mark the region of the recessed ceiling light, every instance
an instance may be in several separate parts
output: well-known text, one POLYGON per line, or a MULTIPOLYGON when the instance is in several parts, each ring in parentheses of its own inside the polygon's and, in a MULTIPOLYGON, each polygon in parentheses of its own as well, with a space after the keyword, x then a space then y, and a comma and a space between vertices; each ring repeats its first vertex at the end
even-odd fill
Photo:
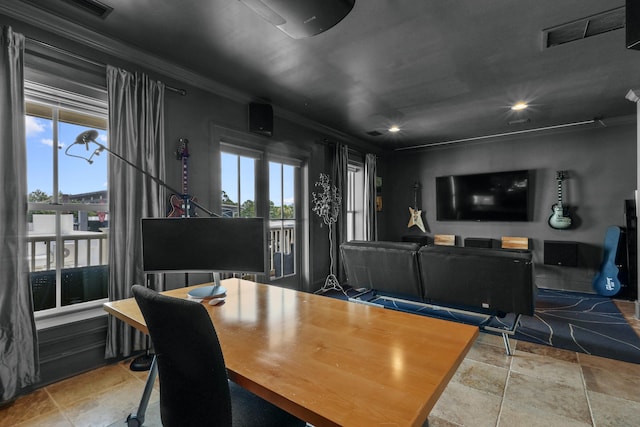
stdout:
POLYGON ((388 130, 389 132, 394 133, 401 131, 399 127, 394 125, 395 126, 391 126, 388 130))
POLYGON ((528 108, 528 104, 525 102, 519 102, 513 105, 512 105, 511 109, 515 111, 519 111, 528 108))

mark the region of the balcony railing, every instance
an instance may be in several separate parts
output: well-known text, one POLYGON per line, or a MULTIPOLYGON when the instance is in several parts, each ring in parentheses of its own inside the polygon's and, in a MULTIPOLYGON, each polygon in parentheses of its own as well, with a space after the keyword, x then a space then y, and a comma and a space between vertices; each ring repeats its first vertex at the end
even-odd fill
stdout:
POLYGON ((269 255, 270 275, 272 279, 281 277, 295 273, 294 260, 294 251, 295 235, 294 220, 289 221, 270 221, 269 236, 269 255))
POLYGON ((61 235, 58 240, 54 234, 48 233, 32 233, 27 236, 30 274, 30 280, 33 292, 34 311, 56 308, 56 290, 57 277, 56 267, 60 268, 59 278, 60 282, 60 305, 65 306, 100 299, 107 297, 108 277, 108 232, 70 231, 61 235), (57 256, 61 256, 61 262, 56 263, 57 256), (57 247, 60 241, 62 248, 57 247))
MULTIPOLYGON (((61 239, 64 243, 64 248, 62 248, 62 254, 64 259, 62 267, 80 267, 96 265, 104 265, 108 264, 108 233, 104 232, 75 231, 68 234, 61 235, 61 239)), ((52 234, 30 234, 27 239, 29 244, 28 250, 30 265, 30 271, 39 271, 55 269, 55 261, 58 250, 56 237, 52 234)))
MULTIPOLYGON (((108 265, 108 233, 76 231, 69 234, 64 234, 60 239, 65 243, 62 252, 64 259, 63 266, 67 268, 100 265, 108 265)), ((55 235, 32 234, 28 236, 30 271, 42 271, 54 269, 57 252, 55 235)), ((293 251, 295 239, 295 232, 293 224, 287 224, 283 226, 278 226, 271 225, 269 232, 269 262, 270 270, 275 273, 277 263, 276 258, 281 254, 285 256, 293 256, 293 251)))
MULTIPOLYGON (((54 234, 31 233, 27 236, 29 261, 34 298, 34 307, 36 311, 55 307, 56 259, 58 255, 62 255, 61 272, 61 302, 62 306, 106 297, 108 277, 108 232, 72 231, 62 235, 58 241, 54 234), (63 243, 63 248, 57 248, 58 242, 63 243)), ((294 256, 295 230, 293 221, 274 221, 270 224, 268 242, 270 277, 277 278, 294 274, 294 256)))

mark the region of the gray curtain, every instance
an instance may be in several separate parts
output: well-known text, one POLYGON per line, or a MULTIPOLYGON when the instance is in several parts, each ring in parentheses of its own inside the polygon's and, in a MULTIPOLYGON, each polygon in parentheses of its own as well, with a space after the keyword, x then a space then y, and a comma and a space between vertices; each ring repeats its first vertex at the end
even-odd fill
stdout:
POLYGON ((32 294, 29 281, 27 250, 27 193, 23 62, 25 41, 23 35, 12 32, 11 27, 2 27, 0 37, 0 145, 0 179, 2 183, 0 187, 0 267, 0 402, 10 400, 26 387, 36 383, 39 379, 38 345, 33 312, 32 294))
MULTIPOLYGON (((342 199, 338 220, 335 225, 335 230, 333 254, 333 259, 340 260, 339 251, 340 245, 346 241, 347 235, 347 208, 346 197, 348 174, 348 147, 344 144, 336 144, 334 155, 334 165, 332 177, 333 183, 337 188, 342 199)), ((337 262, 336 267, 336 277, 340 283, 346 282, 346 276, 342 262, 337 262)))
POLYGON ((364 216, 365 240, 372 241, 377 240, 377 222, 376 199, 376 156, 373 154, 366 154, 365 159, 365 165, 364 169, 365 179, 364 208, 364 216))
MULTIPOLYGON (((165 168, 164 113, 164 83, 150 80, 144 73, 134 73, 107 66, 107 83, 109 114, 109 149, 131 162, 152 176, 164 181, 165 168)), ((143 269, 142 259, 141 218, 164 216, 165 190, 155 181, 121 160, 111 155, 109 165, 110 262, 109 299, 116 300, 132 297, 130 290, 133 284, 145 284, 146 278, 143 269)), ((129 356, 134 352, 145 348, 147 342, 141 333, 110 316, 108 328, 106 357, 129 356)), ((164 290, 164 285, 156 279, 153 286, 157 290, 164 290)))

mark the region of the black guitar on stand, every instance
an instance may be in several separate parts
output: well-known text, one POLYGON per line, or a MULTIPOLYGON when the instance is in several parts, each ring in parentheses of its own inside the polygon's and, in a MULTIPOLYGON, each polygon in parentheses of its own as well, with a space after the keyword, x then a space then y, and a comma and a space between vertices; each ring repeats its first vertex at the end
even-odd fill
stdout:
POLYGON ((176 152, 177 159, 182 161, 182 194, 172 194, 169 199, 169 211, 167 215, 169 217, 191 217, 196 216, 195 209, 192 202, 197 200, 189 196, 188 187, 188 160, 189 156, 188 145, 188 140, 185 138, 179 138, 180 145, 176 152))
POLYGON ((558 202, 552 206, 553 214, 549 217, 548 222, 549 226, 555 229, 561 230, 569 228, 572 224, 572 220, 568 213, 568 211, 563 204, 562 190, 563 182, 567 175, 566 171, 557 171, 556 174, 558 197, 558 202))

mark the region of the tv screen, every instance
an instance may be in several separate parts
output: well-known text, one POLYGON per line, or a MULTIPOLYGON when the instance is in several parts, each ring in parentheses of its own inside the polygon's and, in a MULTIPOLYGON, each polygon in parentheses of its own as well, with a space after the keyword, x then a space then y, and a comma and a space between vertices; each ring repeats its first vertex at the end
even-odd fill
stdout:
POLYGON ((263 218, 224 218, 193 217, 189 218, 142 218, 143 264, 144 271, 148 273, 175 272, 240 272, 264 274, 266 270, 265 224, 263 218))
POLYGON ((463 221, 529 221, 529 171, 525 170, 512 171, 436 177, 436 200, 437 220, 442 221, 458 220, 463 221))

